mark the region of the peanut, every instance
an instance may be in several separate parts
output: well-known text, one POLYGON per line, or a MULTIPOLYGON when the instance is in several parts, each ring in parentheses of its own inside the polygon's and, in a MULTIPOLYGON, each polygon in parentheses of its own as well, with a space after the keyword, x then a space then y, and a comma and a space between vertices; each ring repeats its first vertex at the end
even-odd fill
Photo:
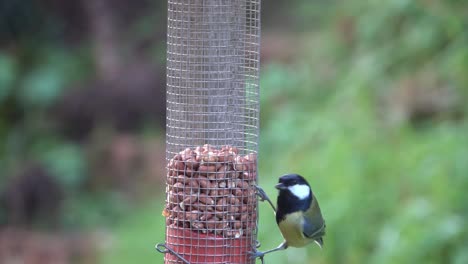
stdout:
POLYGON ((230 190, 228 189, 219 189, 218 191, 218 195, 221 196, 226 196, 230 194, 230 190))
POLYGON ((234 169, 237 171, 247 171, 248 169, 247 165, 244 160, 242 156, 237 156, 234 161, 234 169))
MULTIPOLYGON (((241 208, 241 210, 239 211, 243 212, 243 213, 248 211, 248 206, 244 205, 242 205, 241 208)), ((245 215, 247 215, 246 213, 245 215)))
POLYGON ((236 214, 240 212, 240 208, 237 206, 229 206, 228 211, 229 209, 229 213, 234 214, 236 214))
POLYGON ((248 214, 241 214, 240 219, 241 222, 243 222, 247 221, 248 217, 248 214))
POLYGON ((202 162, 205 164, 213 164, 217 162, 218 162, 218 156, 213 152, 211 151, 206 154, 202 156, 202 162))
POLYGON ((227 182, 227 188, 228 188, 232 189, 236 187, 237 184, 235 180, 231 179, 228 179, 227 182))
POLYGON ((232 152, 237 155, 238 153, 238 148, 236 147, 231 147, 228 149, 231 153, 232 152))
POLYGON ((203 175, 211 174, 216 171, 216 167, 211 165, 211 166, 204 165, 200 165, 199 169, 198 170, 199 173, 203 175))
POLYGON ((200 230, 205 229, 205 226, 203 222, 195 221, 194 220, 191 224, 191 226, 195 229, 200 230))
POLYGON ((184 162, 179 160, 174 160, 174 164, 173 168, 176 170, 180 172, 183 172, 185 168, 184 162))
POLYGON ((177 176, 178 174, 176 169, 173 168, 175 167, 171 167, 168 172, 168 176, 177 176))
POLYGON ((191 208, 202 211, 214 211, 214 206, 209 205, 198 202, 194 202, 196 203, 190 204, 190 206, 191 208))
POLYGON ((200 217, 200 221, 206 221, 211 219, 215 216, 213 214, 208 212, 204 212, 200 217))
POLYGON ((242 223, 239 221, 235 221, 233 224, 233 228, 236 229, 241 229, 242 227, 242 223))
POLYGON ((251 204, 253 204, 256 200, 256 195, 255 190, 251 189, 250 189, 243 191, 243 202, 248 205, 251 204))
POLYGON ((221 188, 226 188, 227 187, 227 183, 224 181, 222 181, 218 183, 218 187, 221 188))
POLYGON ((229 173, 229 166, 225 165, 223 165, 217 170, 218 174, 217 172, 217 177, 215 178, 220 179, 227 178, 229 173))
POLYGON ((210 188, 211 186, 209 181, 206 177, 200 176, 198 179, 198 181, 200 188, 210 188))
POLYGON ((189 181, 189 177, 188 179, 185 175, 181 174, 176 177, 175 178, 176 182, 179 182, 184 184, 188 182, 189 181))
POLYGON ((173 191, 169 191, 168 196, 168 201, 171 203, 177 203, 179 202, 179 198, 177 194, 178 193, 176 193, 173 191))
POLYGON ((220 218, 217 217, 213 217, 211 220, 207 221, 206 222, 206 227, 209 229, 216 229, 216 228, 220 221, 221 222, 220 218))
POLYGON ((196 200, 197 202, 197 195, 191 194, 193 195, 190 195, 184 198, 182 202, 179 203, 179 205, 181 208, 185 208, 185 206, 189 206, 195 202, 196 200))
POLYGON ((221 219, 224 219, 226 217, 227 213, 226 211, 215 211, 215 216, 221 219))
POLYGON ((220 196, 218 190, 216 189, 212 189, 209 191, 209 195, 212 197, 215 197, 220 196))
POLYGON ((193 191, 195 190, 196 192, 199 188, 199 181, 198 183, 197 179, 191 178, 185 183, 187 183, 186 187, 187 187, 193 191))
POLYGON ((191 222, 199 219, 200 213, 198 210, 193 210, 189 212, 186 212, 185 215, 185 219, 186 219, 191 222))
POLYGON ((183 219, 184 213, 182 209, 178 206, 177 205, 174 209, 173 207, 173 210, 175 218, 182 219, 183 219))
POLYGON ((184 191, 185 187, 185 185, 183 183, 179 182, 175 183, 172 187, 172 188, 175 192, 184 191))
POLYGON ((170 186, 176 183, 176 177, 174 177, 168 174, 167 178, 167 182, 169 186, 170 186))
POLYGON ((202 203, 203 203, 207 205, 213 205, 215 204, 214 199, 207 195, 200 194, 198 200, 202 203))
POLYGON ((236 189, 238 188, 234 189, 233 189, 232 193, 234 193, 232 194, 238 197, 242 197, 243 193, 244 192, 240 189, 236 189))
POLYGON ((234 205, 240 205, 240 200, 233 195, 231 195, 227 197, 227 199, 229 203, 229 204, 234 205))
POLYGON ((219 211, 225 211, 227 207, 228 203, 226 197, 224 197, 219 200, 218 201, 216 204, 216 210, 219 211))

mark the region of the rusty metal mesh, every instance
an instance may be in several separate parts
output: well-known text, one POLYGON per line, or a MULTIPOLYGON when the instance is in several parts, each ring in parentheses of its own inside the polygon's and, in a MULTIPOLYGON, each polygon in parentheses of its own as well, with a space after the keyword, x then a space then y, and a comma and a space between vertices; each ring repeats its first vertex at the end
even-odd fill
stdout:
MULTIPOLYGON (((257 202, 254 186, 257 180, 257 162, 259 119, 259 84, 260 0, 168 0, 167 93, 167 135, 166 139, 167 179, 167 196, 164 214, 166 218, 166 244, 191 263, 253 263, 246 252, 254 249, 256 240, 257 202)), ((165 263, 182 263, 175 255, 165 254, 165 263)))

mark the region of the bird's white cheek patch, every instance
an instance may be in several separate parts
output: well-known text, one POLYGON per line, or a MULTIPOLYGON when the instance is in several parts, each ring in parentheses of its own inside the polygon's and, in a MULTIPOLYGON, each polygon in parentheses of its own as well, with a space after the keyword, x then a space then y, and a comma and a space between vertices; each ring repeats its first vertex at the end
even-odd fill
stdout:
POLYGON ((287 188, 297 197, 302 200, 308 198, 310 194, 310 188, 306 185, 301 185, 297 184, 287 188))

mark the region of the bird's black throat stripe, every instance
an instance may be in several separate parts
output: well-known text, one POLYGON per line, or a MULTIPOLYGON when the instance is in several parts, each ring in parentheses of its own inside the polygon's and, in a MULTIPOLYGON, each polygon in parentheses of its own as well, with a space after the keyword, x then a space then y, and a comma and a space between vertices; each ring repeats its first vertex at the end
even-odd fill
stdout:
POLYGON ((277 201, 277 205, 276 222, 279 223, 289 214, 300 211, 306 211, 311 205, 312 200, 312 196, 311 192, 307 199, 300 199, 294 195, 288 190, 281 190, 278 197, 277 201))

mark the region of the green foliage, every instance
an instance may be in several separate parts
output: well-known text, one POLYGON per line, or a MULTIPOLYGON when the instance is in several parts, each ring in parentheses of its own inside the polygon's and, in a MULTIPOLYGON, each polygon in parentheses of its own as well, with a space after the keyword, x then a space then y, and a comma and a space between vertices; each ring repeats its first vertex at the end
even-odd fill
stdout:
POLYGON ((13 82, 15 81, 16 74, 15 72, 16 70, 14 61, 11 57, 4 54, 0 53, 0 103, 2 103, 10 93, 12 89, 13 82))
POLYGON ((139 208, 131 207, 128 197, 125 197, 122 193, 116 192, 108 192, 102 191, 100 192, 81 192, 77 194, 71 199, 65 200, 64 212, 62 222, 67 229, 79 229, 90 230, 100 227, 106 229, 110 227, 117 227, 122 224, 122 217, 130 217, 134 214, 132 210, 138 210, 139 208))
POLYGON ((60 183, 70 191, 78 188, 83 185, 83 181, 85 180, 86 166, 87 165, 81 148, 77 145, 69 143, 59 142, 60 143, 43 141, 36 145, 33 151, 37 159, 48 168, 58 179, 60 183))
POLYGON ((157 252, 154 247, 158 243, 163 243, 165 236, 165 218, 161 214, 163 207, 161 201, 157 199, 152 202, 138 207, 138 210, 131 214, 127 214, 125 218, 113 229, 115 231, 111 246, 102 257, 100 263, 106 264, 117 263, 141 263, 146 262, 163 263, 163 255, 157 252))
POLYGON ((75 60, 72 56, 65 55, 63 51, 58 50, 53 52, 48 51, 38 56, 36 67, 32 68, 23 78, 19 89, 17 93, 17 99, 22 107, 26 109, 37 108, 44 108, 52 106, 67 87, 76 77, 76 73, 79 67, 79 61, 75 60))
POLYGON ((24 81, 23 88, 19 95, 21 101, 24 106, 31 106, 29 105, 38 106, 47 106, 51 104, 58 97, 60 89, 64 87, 62 78, 61 74, 53 69, 49 69, 47 66, 31 73, 24 81))

